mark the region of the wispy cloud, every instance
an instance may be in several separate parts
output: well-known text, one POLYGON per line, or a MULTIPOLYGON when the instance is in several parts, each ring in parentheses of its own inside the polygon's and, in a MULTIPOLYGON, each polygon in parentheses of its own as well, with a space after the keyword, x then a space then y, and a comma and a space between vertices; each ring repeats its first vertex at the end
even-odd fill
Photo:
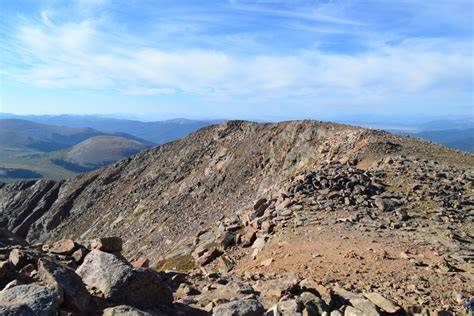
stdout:
POLYGON ((178 23, 164 13, 156 16, 146 25, 126 25, 112 10, 106 14, 101 10, 105 1, 80 1, 66 10, 59 8, 45 8, 31 16, 24 16, 13 28, 13 32, 4 46, 14 47, 15 57, 9 56, 8 62, 3 65, 3 73, 13 80, 31 86, 47 88, 64 88, 111 89, 127 95, 166 95, 183 94, 214 98, 271 99, 295 96, 304 96, 309 99, 326 98, 331 95, 341 99, 374 100, 379 101, 397 94, 428 94, 436 89, 466 94, 472 88, 472 45, 470 37, 407 36, 387 27, 385 31, 378 33, 374 29, 376 21, 349 14, 347 8, 341 5, 318 6, 306 11, 262 5, 232 3, 217 13, 213 22, 203 22, 208 12, 197 13, 191 20, 185 17, 190 13, 184 8, 178 10, 175 17, 178 23), (235 30, 233 25, 239 14, 254 13, 248 19, 249 23, 260 23, 262 14, 278 21, 267 21, 271 26, 280 28, 281 33, 273 33, 268 24, 250 34, 245 28, 235 30), (350 40, 342 50, 319 43, 343 43, 350 40), (359 50, 347 50, 348 44, 364 46, 359 50), (282 33, 285 37, 282 44, 277 41, 282 33), (222 26, 218 31, 212 31, 216 24, 222 26), (171 45, 182 39, 181 45, 171 45))

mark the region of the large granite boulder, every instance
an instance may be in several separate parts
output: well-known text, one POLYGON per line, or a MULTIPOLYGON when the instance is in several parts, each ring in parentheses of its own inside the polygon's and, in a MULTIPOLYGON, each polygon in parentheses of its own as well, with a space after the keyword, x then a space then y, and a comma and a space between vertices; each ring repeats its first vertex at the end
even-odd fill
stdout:
POLYGON ((83 263, 76 271, 86 285, 90 288, 94 288, 103 293, 105 299, 116 303, 125 304, 144 309, 151 308, 158 305, 172 303, 173 299, 172 293, 169 287, 162 281, 157 272, 146 268, 135 268, 124 259, 116 255, 96 250, 92 250, 84 259, 83 263))
POLYGON ((73 270, 47 259, 40 259, 38 263, 38 276, 40 280, 49 285, 56 287, 62 296, 63 300, 63 306, 72 311, 77 312, 85 312, 91 309, 91 298, 84 284, 81 279, 73 270))

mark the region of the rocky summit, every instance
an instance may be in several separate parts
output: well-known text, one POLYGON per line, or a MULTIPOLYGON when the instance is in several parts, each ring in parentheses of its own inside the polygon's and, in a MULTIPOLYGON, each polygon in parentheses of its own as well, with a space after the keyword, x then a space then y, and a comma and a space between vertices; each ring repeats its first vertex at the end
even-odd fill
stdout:
POLYGON ((146 151, 102 169, 62 181, 40 180, 0 184, 2 203, 0 221, 0 315, 56 315, 60 313, 110 315, 450 315, 467 312, 463 307, 474 291, 474 247, 474 156, 413 138, 351 126, 311 121, 296 121, 270 124, 231 121, 204 128, 182 139, 146 151))

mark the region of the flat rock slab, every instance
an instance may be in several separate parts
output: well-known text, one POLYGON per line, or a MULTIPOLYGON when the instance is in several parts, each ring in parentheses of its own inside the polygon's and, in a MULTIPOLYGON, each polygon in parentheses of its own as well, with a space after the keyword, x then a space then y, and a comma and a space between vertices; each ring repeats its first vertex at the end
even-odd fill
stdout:
POLYGON ((226 316, 233 316, 237 315, 242 316, 260 316, 264 314, 265 310, 262 304, 256 300, 237 300, 216 306, 213 310, 213 315, 226 316))
POLYGON ((59 311, 60 295, 58 291, 49 287, 36 284, 31 284, 27 285, 18 285, 0 292, 0 315, 39 315, 50 316, 57 315, 59 311))
POLYGON ((386 312, 391 313, 397 313, 400 309, 401 308, 392 301, 382 296, 381 294, 377 293, 365 293, 364 296, 374 304, 386 312))

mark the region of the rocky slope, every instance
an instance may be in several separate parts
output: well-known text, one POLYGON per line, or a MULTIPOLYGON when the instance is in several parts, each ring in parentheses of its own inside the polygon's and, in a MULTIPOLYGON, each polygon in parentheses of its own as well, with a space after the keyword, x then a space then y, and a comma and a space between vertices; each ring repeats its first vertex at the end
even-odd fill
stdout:
POLYGON ((324 301, 326 312, 335 309, 350 315, 390 312, 371 301, 380 299, 377 295, 389 296, 406 312, 423 308, 461 310, 460 304, 472 288, 473 174, 474 156, 415 139, 349 126, 309 121, 263 124, 235 121, 203 129, 181 140, 152 149, 98 171, 64 181, 32 181, 1 185, 3 204, 0 223, 30 242, 48 242, 68 237, 81 240, 119 234, 125 241, 123 252, 129 260, 145 256, 160 270, 201 268, 201 275, 189 274, 188 286, 197 286, 199 294, 186 293, 175 296, 180 303, 194 308, 211 310, 226 302, 237 304, 251 292, 264 308, 289 309, 308 310, 305 289, 322 299, 326 290, 346 299, 332 302, 330 293, 324 301), (244 289, 241 296, 225 297, 209 284, 213 271, 219 271, 227 278, 250 282, 251 290, 244 289), (284 284, 289 279, 290 286, 275 292, 271 284, 284 284))

